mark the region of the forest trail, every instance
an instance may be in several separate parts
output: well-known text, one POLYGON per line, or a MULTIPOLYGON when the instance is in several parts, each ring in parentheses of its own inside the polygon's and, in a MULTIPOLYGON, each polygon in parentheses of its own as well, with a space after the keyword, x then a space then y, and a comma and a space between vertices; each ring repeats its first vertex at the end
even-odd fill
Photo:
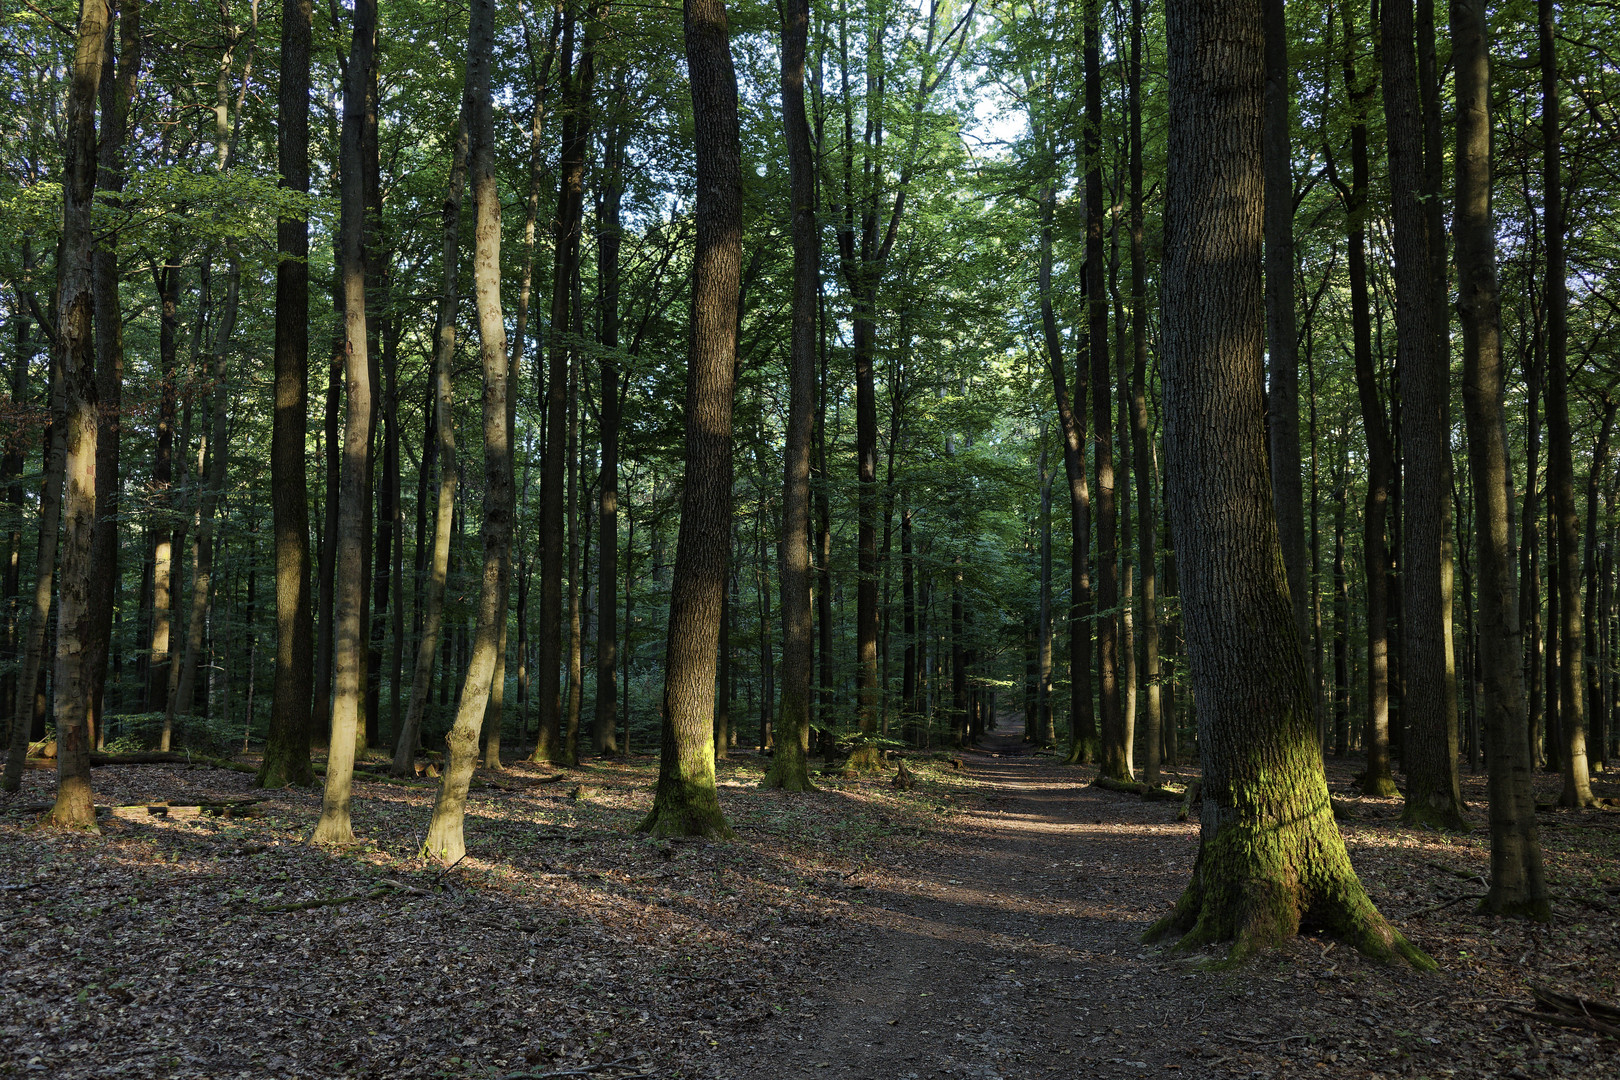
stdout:
MULTIPOLYGON (((798 1080, 928 1080, 935 1077, 1007 1080, 1053 1076, 1124 1077, 1364 1077, 1370 1075, 1501 1076, 1498 1027, 1471 998, 1481 992, 1460 970, 1429 977, 1374 966, 1327 939, 1307 934, 1238 971, 1213 971, 1140 942, 1143 931, 1169 910, 1189 877, 1197 849, 1197 824, 1176 822, 1177 807, 1091 787, 1094 770, 1065 767, 1024 747, 1017 733, 998 733, 964 757, 978 797, 916 845, 897 847, 850 878, 859 899, 840 947, 806 978, 809 1001, 782 1005, 783 1013, 719 1061, 712 1074, 721 1080, 767 1076, 798 1080)), ((1559 1061, 1557 1075, 1590 1076, 1578 1052, 1559 1061)))
POLYGON ((1175 823, 1175 805, 1147 803, 1089 786, 1091 771, 1063 767, 1026 749, 1016 734, 995 734, 965 758, 969 774, 983 786, 982 806, 964 812, 920 852, 905 852, 864 895, 859 930, 827 967, 829 974, 804 1033, 779 1042, 774 1067, 779 1076, 889 1080, 941 1076, 1012 1078, 1071 1072, 1082 1065, 1093 1075, 1140 1075, 1187 1068, 1203 1043, 1201 1008, 1184 964, 1168 965, 1138 940, 1149 922, 1166 912, 1186 880, 1196 849, 1196 824, 1175 823))

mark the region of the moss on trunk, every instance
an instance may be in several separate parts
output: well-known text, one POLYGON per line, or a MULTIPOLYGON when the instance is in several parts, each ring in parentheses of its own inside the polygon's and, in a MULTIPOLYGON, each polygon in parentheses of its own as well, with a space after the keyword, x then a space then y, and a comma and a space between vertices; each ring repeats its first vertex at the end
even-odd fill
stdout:
POLYGON ((1385 963, 1405 962, 1421 970, 1434 970, 1434 962, 1399 933, 1378 913, 1356 876, 1334 820, 1325 780, 1319 771, 1301 778, 1286 770, 1258 770, 1254 780, 1228 790, 1237 796, 1228 806, 1217 806, 1205 790, 1204 837, 1193 876, 1172 914, 1154 925, 1144 937, 1148 942, 1177 937, 1174 948, 1183 952, 1228 941, 1234 943, 1224 963, 1235 964, 1298 933, 1302 928, 1324 930, 1373 959, 1385 963))

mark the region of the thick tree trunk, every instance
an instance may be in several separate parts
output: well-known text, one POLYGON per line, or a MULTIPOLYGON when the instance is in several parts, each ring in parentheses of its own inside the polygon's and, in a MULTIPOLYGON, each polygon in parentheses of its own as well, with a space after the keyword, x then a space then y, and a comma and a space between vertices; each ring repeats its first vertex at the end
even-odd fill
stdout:
POLYGON ((1488 774, 1491 845, 1491 882, 1481 909, 1497 914, 1520 914, 1543 922, 1551 918, 1536 823, 1530 754, 1525 735, 1526 718, 1520 633, 1509 530, 1509 469, 1503 411, 1504 368, 1500 332, 1500 304, 1496 273, 1496 239, 1491 207, 1491 135, 1488 25, 1482 0, 1452 0, 1451 19, 1457 105, 1455 231, 1464 355, 1463 396, 1474 501, 1479 579, 1478 624, 1488 774))
MULTIPOLYGON (((432 686, 435 658, 441 634, 458 476, 451 381, 456 340, 455 318, 458 302, 460 224, 469 142, 465 102, 453 146, 449 181, 441 212, 441 291, 436 319, 433 379, 433 427, 437 436, 436 455, 440 471, 432 555, 424 591, 424 617, 416 652, 411 694, 395 746, 391 772, 394 776, 411 776, 422 723, 432 686)), ((423 468, 428 468, 425 454, 423 468)))
POLYGON ((364 596, 364 519, 372 410, 366 311, 366 263, 364 247, 365 190, 362 162, 362 129, 376 38, 377 0, 356 0, 344 98, 341 151, 341 271, 344 301, 346 412, 343 440, 334 571, 334 690, 329 755, 322 811, 311 842, 342 845, 354 842, 350 816, 353 765, 363 722, 366 658, 364 596))
POLYGON ((1594 444, 1588 472, 1586 498, 1586 530, 1584 556, 1584 578, 1586 585, 1583 610, 1586 694, 1590 719, 1589 728, 1591 757, 1598 771, 1602 771, 1607 758, 1604 689, 1602 676, 1604 652, 1599 634, 1599 616, 1601 607, 1598 542, 1599 530, 1600 481, 1608 466, 1609 451, 1618 401, 1604 394, 1599 433, 1594 444))
MULTIPOLYGON (((269 734, 256 783, 261 787, 306 786, 314 782, 310 760, 312 673, 312 644, 308 498, 305 460, 308 401, 308 222, 300 217, 278 220, 278 247, 271 468, 276 596, 276 659, 269 734)), ((278 111, 278 159, 282 186, 306 194, 309 187, 310 48, 313 12, 312 0, 283 0, 278 111)))
POLYGON ((1233 939, 1233 960, 1292 936, 1303 924, 1326 928, 1376 959, 1434 966, 1380 917, 1357 880, 1333 819, 1312 710, 1308 676, 1282 568, 1261 420, 1264 299, 1260 281, 1262 226, 1263 27, 1260 0, 1173 0, 1166 9, 1169 77, 1170 156, 1164 284, 1167 499, 1177 538, 1189 659, 1197 691, 1203 801, 1200 851, 1192 880, 1173 913, 1149 931, 1150 938, 1178 934, 1184 949, 1233 939))
MULTIPOLYGON (((816 222, 814 163, 804 95, 810 0, 786 0, 782 10, 782 96, 790 176, 791 220, 794 267, 788 373, 789 398, 784 457, 783 517, 779 576, 783 633, 781 708, 772 761, 764 782, 766 787, 797 791, 812 790, 808 766, 814 656, 811 602, 811 553, 810 548, 811 458, 816 398, 816 322, 820 259, 819 231, 816 222)), ((907 714, 913 706, 914 677, 905 696, 907 714)), ((903 527, 903 545, 909 560, 909 518, 903 527)), ((910 579, 906 581, 908 605, 910 579)))
POLYGON ((717 638, 728 568, 733 473, 731 435, 737 347, 742 223, 738 98, 724 0, 684 0, 686 53, 693 101, 697 178, 696 233, 691 310, 690 354, 686 382, 685 477, 668 623, 660 767, 652 810, 638 828, 654 835, 729 835, 716 790, 712 732, 717 638))
POLYGON ((495 176, 494 135, 490 70, 495 49, 494 0, 472 0, 469 28, 468 61, 463 107, 471 140, 471 172, 475 211, 474 281, 484 385, 482 401, 485 471, 483 518, 483 558, 475 639, 453 726, 447 737, 448 757, 423 851, 450 866, 465 856, 463 825, 466 798, 477 759, 480 732, 488 706, 506 614, 513 512, 513 483, 507 398, 510 367, 501 305, 500 208, 495 176))

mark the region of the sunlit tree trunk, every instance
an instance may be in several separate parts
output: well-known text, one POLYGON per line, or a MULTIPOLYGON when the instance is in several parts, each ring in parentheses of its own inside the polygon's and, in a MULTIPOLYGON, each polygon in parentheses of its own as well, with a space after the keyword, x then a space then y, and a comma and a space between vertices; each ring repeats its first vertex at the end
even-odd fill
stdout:
POLYGON ((475 212, 474 281, 484 385, 482 400, 485 478, 482 531, 484 548, 474 643, 458 702, 456 719, 447 738, 448 756, 423 851, 451 866, 465 854, 463 825, 466 797, 478 758, 479 735, 488 707, 506 611, 513 510, 512 467, 507 405, 509 361, 501 304, 500 207, 495 176, 494 133, 490 72, 495 47, 494 0, 472 0, 464 107, 471 144, 471 173, 475 212))
POLYGON ((348 844, 354 840, 350 817, 353 764, 363 721, 366 648, 363 588, 366 538, 363 533, 372 408, 366 320, 366 262, 364 248, 365 187, 362 172, 362 129, 376 36, 377 0, 356 0, 345 88, 341 143, 341 273, 344 302, 346 414, 343 437, 334 568, 334 688, 330 746, 322 812, 311 839, 315 843, 348 844))
MULTIPOLYGON (((96 97, 101 77, 110 7, 100 0, 81 2, 66 113, 62 235, 58 259, 57 346, 62 359, 63 410, 57 422, 63 429, 62 527, 54 714, 57 736, 57 793, 48 820, 59 827, 96 829, 90 778, 91 678, 85 649, 92 631, 91 562, 96 513, 96 460, 98 413, 95 362, 92 213, 96 175, 96 97)), ((20 708, 15 715, 19 728, 25 714, 20 708)), ((42 562, 38 576, 48 578, 47 567, 42 562)), ((20 767, 21 754, 12 753, 20 767)))

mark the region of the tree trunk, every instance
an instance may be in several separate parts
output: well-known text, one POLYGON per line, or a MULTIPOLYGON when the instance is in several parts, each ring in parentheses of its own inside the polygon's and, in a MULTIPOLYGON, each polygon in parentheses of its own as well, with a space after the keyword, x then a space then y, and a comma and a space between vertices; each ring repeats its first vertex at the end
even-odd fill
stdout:
POLYGON ((155 273, 160 309, 159 364, 161 381, 152 474, 153 501, 160 509, 152 525, 153 592, 146 706, 149 712, 166 708, 169 679, 172 624, 171 609, 174 556, 170 518, 175 499, 173 488, 173 449, 178 396, 176 361, 178 352, 180 275, 179 254, 171 254, 155 273))
MULTIPOLYGON (((820 270, 820 237, 816 220, 814 163, 804 95, 810 0, 786 0, 782 10, 782 76, 783 116, 790 174, 791 220, 794 268, 789 355, 789 399, 784 457, 783 517, 779 576, 783 633, 781 710, 765 786, 794 791, 812 790, 808 767, 813 668, 813 632, 811 606, 810 481, 816 390, 816 335, 817 293, 820 270)), ((903 527, 903 545, 909 545, 909 517, 903 527)), ((906 696, 906 711, 910 713, 914 677, 906 696)), ((910 583, 909 560, 905 568, 908 606, 910 583)))
MULTIPOLYGON (((279 219, 275 344, 274 405, 271 459, 276 601, 277 647, 270 729, 257 781, 260 787, 307 786, 314 782, 310 761, 312 661, 308 491, 305 463, 308 402, 308 222, 300 217, 279 219)), ((309 101, 312 0, 283 0, 278 111, 278 157, 282 186, 306 194, 309 187, 309 101)))
POLYGON ((1056 192, 1049 186, 1042 195, 1040 244, 1039 289, 1043 335, 1059 421, 1070 506, 1071 574, 1069 625, 1069 657, 1071 694, 1069 764, 1093 761, 1097 755, 1097 733, 1091 693, 1089 650, 1090 640, 1089 523, 1089 495, 1086 479, 1083 410, 1072 404, 1060 336, 1052 301, 1052 245, 1056 192))
POLYGON ((1268 382, 1266 398, 1271 478, 1284 563, 1294 616, 1302 642, 1310 642, 1306 588, 1306 558, 1299 422, 1299 352, 1295 305, 1294 204, 1291 135, 1291 79, 1284 0, 1264 0, 1266 78, 1264 132, 1265 204, 1265 283, 1267 307, 1268 382))
POLYGON ((1143 213, 1143 142, 1141 126, 1141 68, 1142 0, 1132 0, 1130 42, 1130 165, 1131 329, 1133 352, 1130 393, 1132 449, 1136 479, 1138 559, 1140 578, 1140 620, 1141 678, 1146 700, 1144 718, 1144 782, 1151 786, 1158 784, 1161 759, 1162 727, 1156 559, 1156 515, 1153 504, 1152 452, 1146 398, 1147 330, 1146 264, 1143 213))
POLYGON ((1436 325, 1432 252, 1445 238, 1431 234, 1428 214, 1422 95, 1420 91, 1412 0, 1386 0, 1381 10, 1383 93, 1388 126, 1395 262, 1397 372, 1400 388, 1400 440, 1405 463, 1401 588, 1402 760, 1409 781, 1403 821, 1451 830, 1465 830, 1457 766, 1457 728, 1453 667, 1448 661, 1446 568, 1449 515, 1449 358, 1442 346, 1443 325, 1436 325))
MULTIPOLYGON (((417 745, 432 685, 435 657, 441 634, 458 476, 451 383, 456 339, 455 317, 458 304, 460 222, 469 146, 468 119, 464 104, 453 145, 449 182, 441 211, 442 283, 436 321, 433 377, 434 427, 437 437, 436 455, 441 472, 429 575, 425 584, 423 624, 417 646, 411 694, 395 746, 391 774, 398 777, 412 776, 417 745)), ((423 470, 429 468, 424 454, 423 470)))
POLYGON ((494 134, 490 71, 495 47, 495 0, 473 0, 469 25, 468 63, 463 108, 471 141, 471 172, 475 211, 474 281, 484 385, 482 398, 485 480, 482 530, 484 550, 475 639, 453 726, 446 739, 448 756, 423 851, 450 866, 465 856, 463 822, 466 798, 477 759, 479 733, 485 719, 506 612, 513 511, 513 481, 507 399, 510 368, 500 294, 500 207, 495 177, 494 134))
MULTIPOLYGON (((579 545, 579 413, 578 347, 570 349, 571 357, 568 390, 566 527, 568 590, 567 607, 568 633, 566 720, 562 764, 577 768, 579 761, 579 731, 582 702, 581 594, 580 581, 581 560, 579 545)), ((576 335, 579 331, 580 315, 577 303, 575 309, 576 335)))
MULTIPOLYGON (((116 233, 110 231, 93 254, 97 387, 101 410, 97 442, 96 491, 97 514, 91 559, 91 627, 85 663, 89 673, 92 738, 98 742, 104 738, 104 699, 117 594, 120 585, 118 523, 121 420, 124 353, 116 233)), ((109 203, 116 206, 125 183, 124 160, 130 108, 136 93, 142 46, 139 0, 126 0, 118 9, 120 55, 115 72, 110 52, 104 61, 100 87, 102 112, 97 183, 109 203)))
POLYGON ((1457 103, 1455 232, 1464 356, 1463 396, 1474 501, 1479 588, 1478 623, 1488 775, 1491 846, 1491 882, 1481 910, 1548 921, 1550 913, 1536 824, 1531 761, 1525 735, 1526 718, 1520 633, 1509 533, 1509 471, 1503 411, 1504 370, 1499 325, 1500 305, 1495 266, 1496 239, 1491 207, 1491 135, 1488 24, 1482 0, 1451 0, 1451 25, 1457 103))
POLYGON ((1084 35, 1085 97, 1084 178, 1086 211, 1085 280, 1088 314, 1087 351, 1090 362, 1093 434, 1097 491, 1097 654, 1102 741, 1098 776, 1119 780, 1132 780, 1120 698, 1118 529, 1114 481, 1107 306, 1104 284, 1103 226, 1105 214, 1101 165, 1101 124, 1100 0, 1086 0, 1084 35))
POLYGON ((1367 450, 1367 474, 1363 518, 1363 565, 1366 584, 1367 692, 1364 743, 1368 759, 1361 790, 1372 796, 1389 798, 1398 795, 1390 769, 1389 738, 1388 550, 1385 541, 1389 499, 1394 469, 1394 455, 1386 412, 1379 391, 1374 362, 1366 245, 1368 178, 1367 115, 1377 86, 1361 83, 1357 75, 1354 26, 1348 6, 1344 11, 1344 48, 1342 63, 1346 94, 1352 106, 1351 151, 1352 176, 1350 186, 1338 185, 1346 206, 1351 319, 1355 377, 1367 450))
POLYGON ((1590 720, 1591 756, 1599 772, 1606 763, 1606 726, 1604 722, 1603 650, 1599 632, 1599 615, 1601 606, 1598 543, 1599 527, 1600 481, 1608 466, 1610 439, 1614 429, 1617 401, 1605 394, 1602 400, 1602 416, 1589 467, 1586 496, 1587 514, 1584 559, 1584 576, 1586 587, 1583 612, 1584 616, 1585 677, 1590 720))
POLYGON ((1149 931, 1149 938, 1179 934, 1182 949, 1233 939, 1233 960, 1292 936, 1304 923, 1332 931, 1375 959, 1434 965, 1381 918, 1357 880, 1332 815, 1314 720, 1307 670, 1287 591, 1258 410, 1261 403, 1264 301, 1260 278, 1263 205, 1263 24, 1260 0, 1174 0, 1167 7, 1170 133, 1164 282, 1167 499, 1177 539, 1189 659, 1197 692, 1203 784, 1201 845, 1192 881, 1172 913, 1149 931))
POLYGON ((1568 297, 1562 167, 1555 0, 1538 0, 1542 112, 1544 225, 1547 257, 1545 278, 1548 327, 1547 356, 1548 371, 1547 414, 1550 466, 1549 484, 1558 537, 1559 571, 1559 684, 1563 786, 1558 805, 1576 807, 1596 805, 1589 782, 1585 726, 1582 598, 1580 592, 1581 557, 1568 400, 1568 297))
POLYGON ((563 758, 561 679, 565 548, 565 448, 568 374, 570 361, 569 334, 572 283, 578 268, 585 160, 590 136, 590 101, 594 76, 594 55, 597 23, 589 20, 577 69, 572 64, 574 25, 571 16, 563 29, 561 73, 564 87, 561 154, 545 408, 545 447, 541 497, 542 506, 541 527, 542 560, 538 678, 540 697, 538 740, 531 760, 545 762, 563 758))
POLYGON ((367 642, 364 618, 364 514, 367 501, 366 480, 372 410, 366 315, 365 194, 362 161, 362 131, 376 38, 377 0, 356 0, 352 40, 346 75, 341 140, 341 271, 344 301, 346 412, 343 441, 334 571, 334 691, 329 754, 322 812, 311 838, 314 843, 345 845, 355 841, 350 819, 353 765, 363 718, 367 642))
POLYGON ((593 748, 598 755, 616 756, 619 752, 615 729, 617 677, 618 504, 620 420, 620 376, 615 353, 619 346, 620 253, 622 242, 621 207, 623 192, 624 147, 621 125, 616 125, 608 141, 606 169, 598 212, 598 271, 602 353, 598 361, 600 394, 598 418, 601 452, 598 476, 598 609, 596 625, 596 695, 593 726, 593 748))
MULTIPOLYGON (((98 414, 95 359, 93 276, 94 238, 91 219, 96 179, 96 96, 101 76, 111 6, 90 1, 81 5, 65 122, 65 159, 63 165, 63 229, 58 258, 58 351, 62 359, 63 500, 54 715, 57 734, 57 795, 48 820, 57 826, 96 831, 90 780, 91 701, 92 677, 85 650, 94 627, 91 592, 93 534, 96 521, 96 461, 98 414)), ((39 577, 48 578, 46 564, 40 564, 39 577)))
POLYGON ((660 767, 653 808, 638 829, 656 835, 730 835, 718 802, 712 739, 716 647, 729 559, 732 481, 731 426, 737 349, 742 223, 738 97, 723 0, 684 0, 686 53, 693 101, 697 178, 696 233, 691 310, 690 356, 686 381, 685 477, 668 623, 660 767))

